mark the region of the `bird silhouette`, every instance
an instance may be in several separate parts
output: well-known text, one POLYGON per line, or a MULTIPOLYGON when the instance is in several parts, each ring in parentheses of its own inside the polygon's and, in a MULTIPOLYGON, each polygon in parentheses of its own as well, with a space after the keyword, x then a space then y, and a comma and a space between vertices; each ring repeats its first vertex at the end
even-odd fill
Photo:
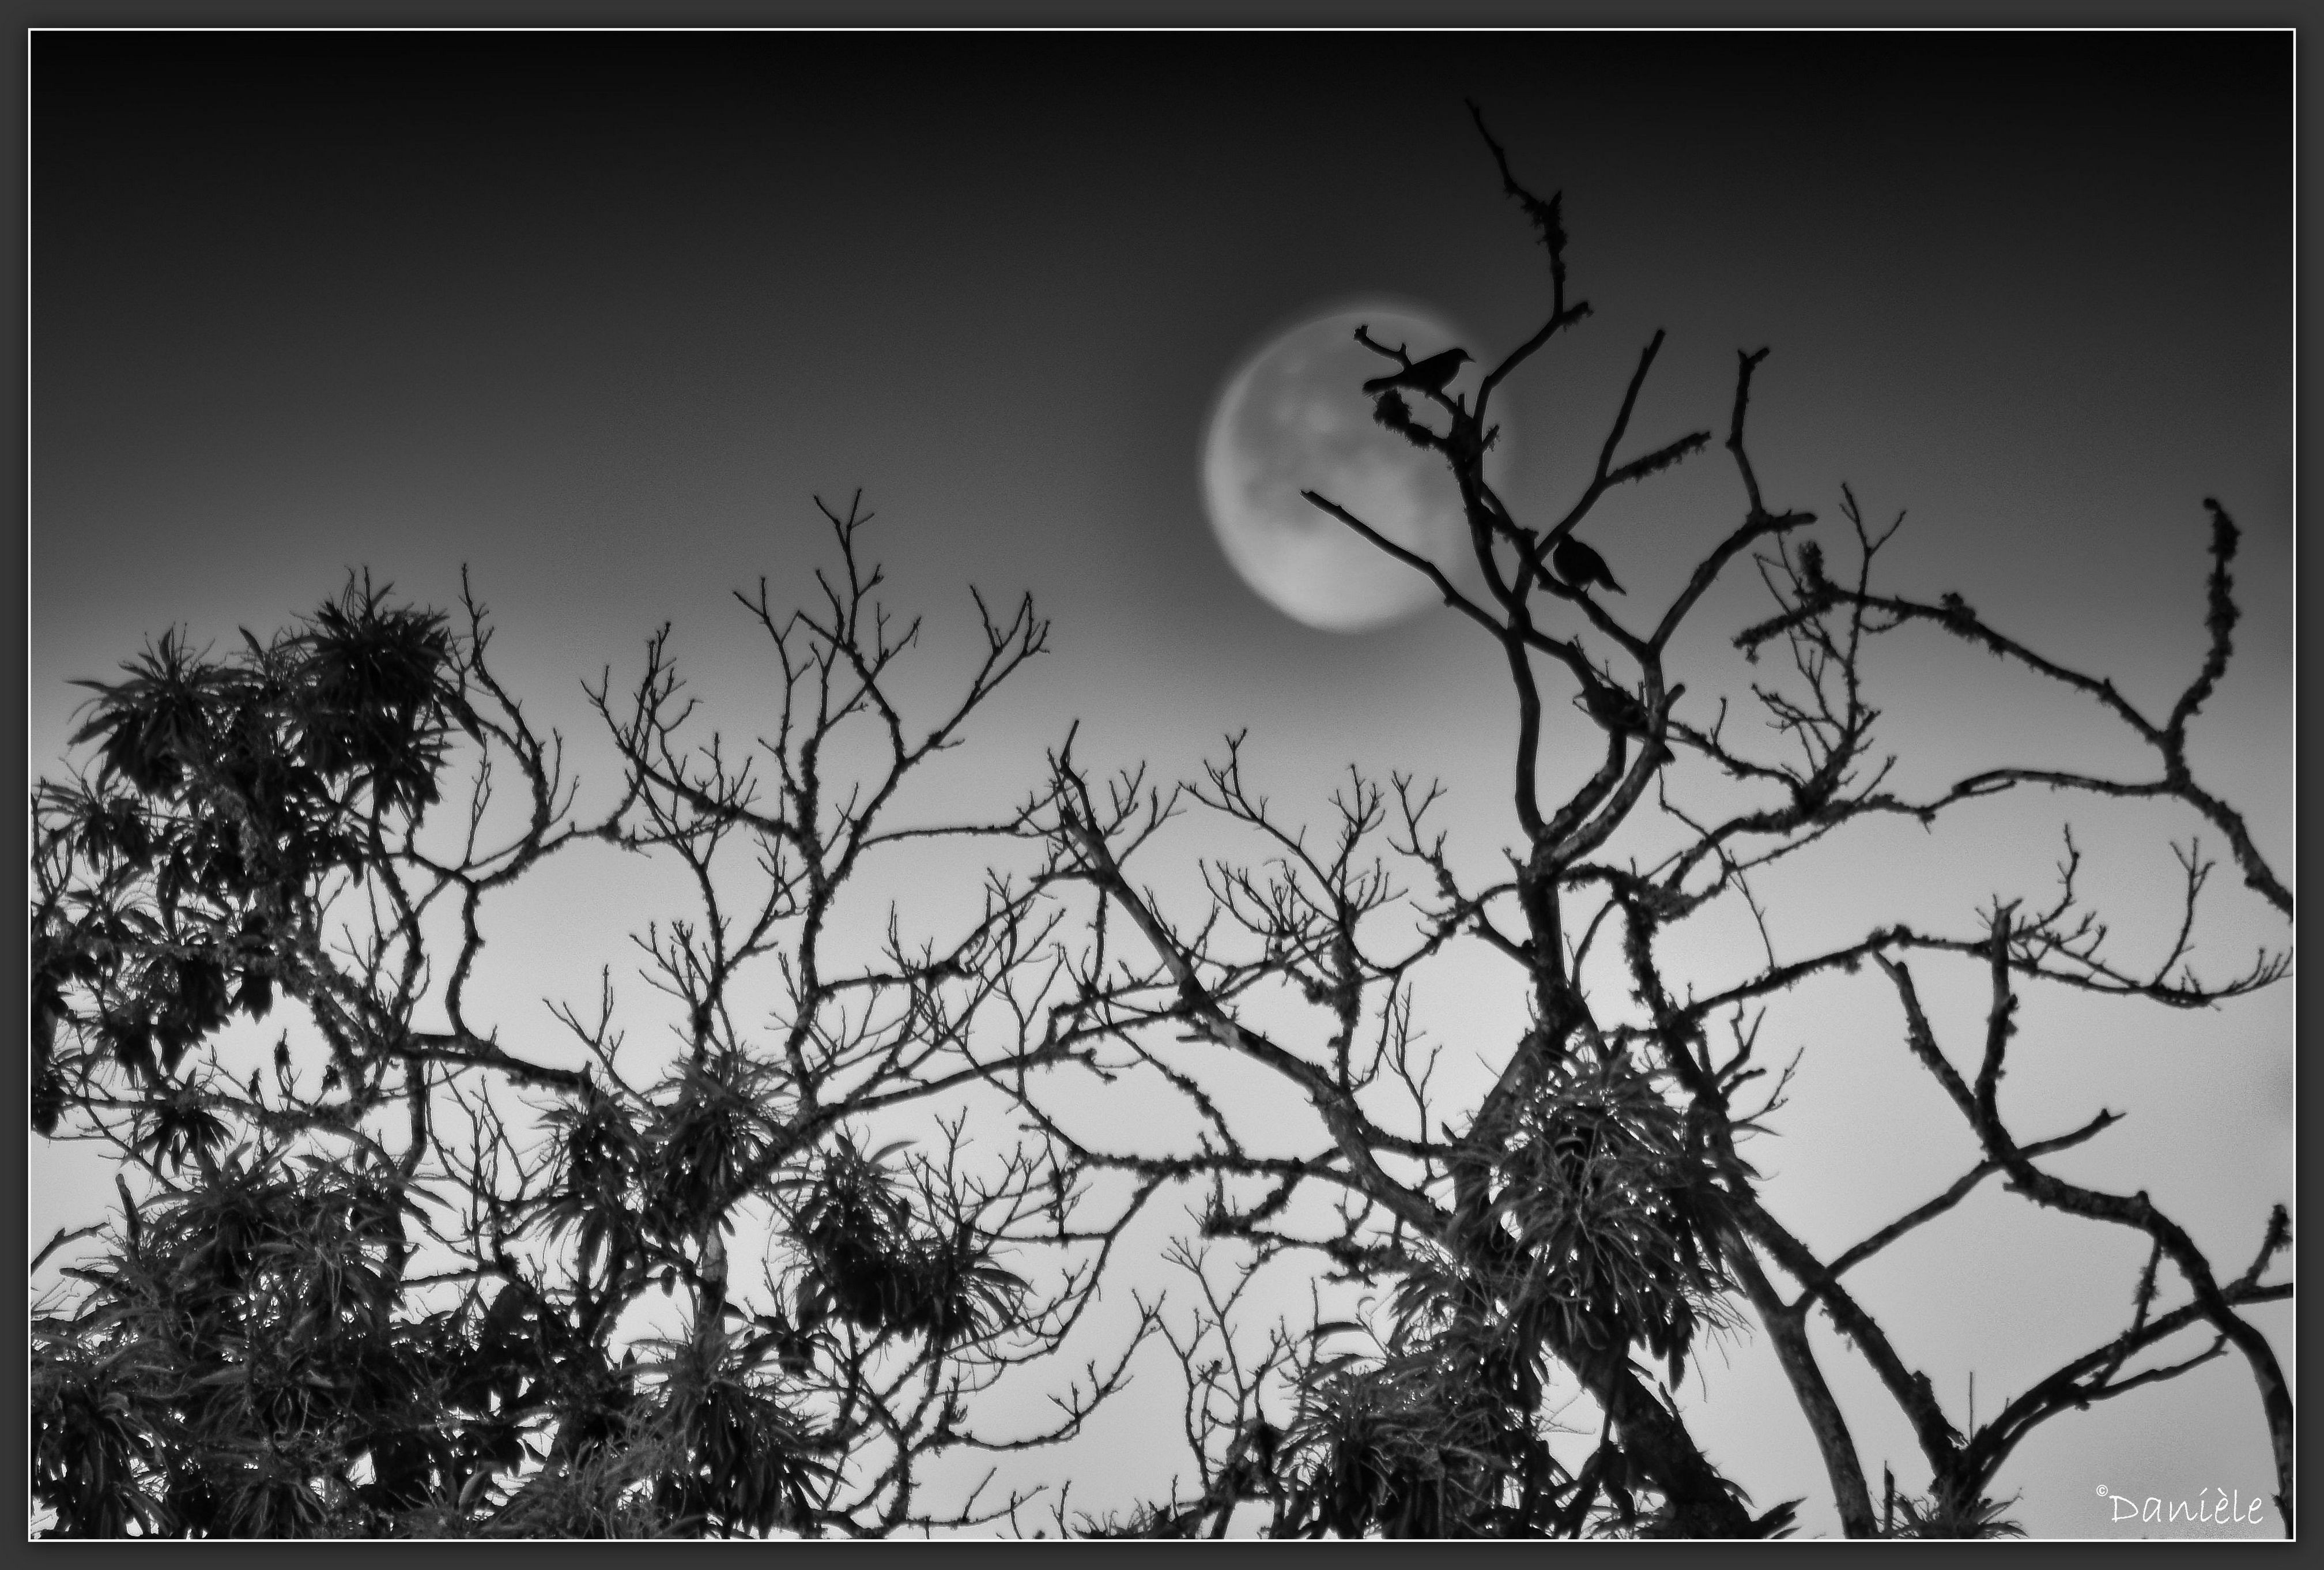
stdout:
POLYGON ((1585 681, 1580 695, 1582 706, 1591 717, 1609 728, 1630 735, 1647 736, 1653 733, 1646 711, 1633 694, 1626 689, 1593 680, 1585 681))
POLYGON ((1556 572, 1569 586, 1579 589, 1597 584, 1618 593, 1627 593, 1613 577, 1604 559, 1592 549, 1569 534, 1557 544, 1551 558, 1556 572))
POLYGON ((1465 349, 1452 348, 1430 356, 1395 373, 1372 379, 1363 383, 1363 391, 1368 393, 1377 393, 1401 387, 1408 387, 1423 392, 1440 392, 1458 371, 1461 365, 1473 357, 1465 349))

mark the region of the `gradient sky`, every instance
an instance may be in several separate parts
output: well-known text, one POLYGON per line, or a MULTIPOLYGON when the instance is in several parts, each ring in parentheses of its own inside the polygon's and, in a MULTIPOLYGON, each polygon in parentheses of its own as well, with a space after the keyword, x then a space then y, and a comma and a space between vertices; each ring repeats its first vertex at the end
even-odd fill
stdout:
MULTIPOLYGON (((1194 459, 1222 379, 1275 331, 1358 296, 1411 300, 1463 325, 1489 360, 1538 325, 1546 270, 1462 108, 1477 98, 1526 180, 1565 193, 1574 287, 1596 314, 1515 381, 1511 500, 1522 515, 1558 506, 1653 329, 1671 334, 1634 428, 1641 443, 1724 423, 1736 350, 1772 346, 1756 385, 1753 451, 1771 503, 1834 516, 1843 480, 1877 517, 1910 509, 1887 581, 1925 597, 1947 590, 2161 708, 2200 659, 2207 494, 2244 528, 2237 665, 2195 730, 2199 777, 2239 804, 2281 874, 2292 870, 2291 35, 128 35, 41 33, 32 43, 30 740, 32 774, 55 771, 78 691, 173 622, 205 642, 279 624, 364 566, 416 600, 449 604, 464 563, 500 625, 503 670, 605 784, 578 682, 636 670, 642 640, 665 619, 729 730, 752 725, 748 632, 726 592, 766 574, 780 604, 825 558, 811 499, 864 492, 899 604, 927 608, 935 648, 964 628, 964 583, 1041 602, 1058 648, 996 706, 961 760, 964 791, 1008 799, 1078 716, 1085 757, 1186 774, 1233 729, 1278 802, 1314 808, 1348 762, 1443 776, 1471 862, 1507 842, 1508 702, 1491 648, 1446 612, 1356 637, 1309 630, 1273 612, 1232 576, 1204 522, 1194 459)), ((2134 1115, 2070 1173, 2150 1187, 2236 1269, 2292 1183, 2292 989, 2188 1019, 2044 999, 2010 1085, 2066 1128, 2105 1104, 2134 1115)), ((2120 1323, 2139 1250, 2024 1218, 1997 1190, 1866 1288, 1941 1391, 1974 1366, 1980 1408, 2120 1323)), ((1860 977, 1770 1022, 1810 1048, 1770 1170, 1778 1210, 1830 1249, 1938 1189, 1974 1158, 1860 977)), ((2039 889, 2070 818, 2132 946, 2192 817, 2028 798, 1935 836, 1876 833, 1780 889, 1779 939, 1795 952, 1874 920, 1965 921, 1988 891, 2039 889)), ((2003 1477, 2036 1533, 2108 1535, 2096 1486, 2181 1498, 2212 1486, 2264 1492, 2265 1441, 2248 1374, 2229 1362, 2041 1431, 2003 1477)), ((1908 786, 1997 762, 2139 762, 2087 712, 1960 650, 1901 638, 1875 668, 1908 786)), ((1806 1491, 1811 1529, 1832 1529, 1820 1465, 1760 1340, 1712 1357, 1696 1431, 1763 1502, 1806 1491)), ((1609 505, 1591 532, 1637 602, 1658 600, 1740 513, 1731 468, 1710 458, 1609 505)), ((1741 575, 1703 607, 1690 691, 1743 689, 1724 638, 1765 604, 1741 575)), ((2281 930, 2223 873, 2208 954, 2220 973, 2281 930)), ((1919 1477, 1910 1438, 1850 1369, 1865 1464, 1919 1477)), ((585 987, 615 950, 567 942, 510 985, 522 998, 585 987)), ((34 1149, 34 1232, 71 1210, 69 1163, 34 1149)), ((2289 1310, 2261 1315, 2292 1368, 2289 1310)), ((1167 1369, 1142 1388, 1176 1415, 1167 1369)))

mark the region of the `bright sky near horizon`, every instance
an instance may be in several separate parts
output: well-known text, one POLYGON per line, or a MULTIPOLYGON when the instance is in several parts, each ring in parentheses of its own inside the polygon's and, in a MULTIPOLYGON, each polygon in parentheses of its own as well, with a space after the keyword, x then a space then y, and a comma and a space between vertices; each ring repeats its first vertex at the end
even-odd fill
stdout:
MULTIPOLYGON (((898 606, 927 612, 932 685, 974 632, 966 585, 1000 602, 1031 590, 1058 647, 1004 695, 942 779, 961 801, 1020 798, 1075 718, 1084 757, 1184 777, 1247 726, 1246 765, 1279 805, 1315 822, 1348 764, 1443 779, 1459 854, 1489 867, 1510 839, 1508 698, 1493 649, 1449 612, 1343 635, 1284 617, 1235 577, 1205 522, 1197 458, 1222 380, 1278 330, 1360 297, 1410 300, 1462 325, 1490 362, 1540 323, 1546 269, 1462 106, 1476 98, 1525 179, 1564 194, 1574 287, 1594 315, 1514 381, 1510 502, 1526 516, 1562 512, 1647 337, 1670 333, 1633 427, 1641 444, 1725 424, 1737 350, 1770 346, 1754 391, 1753 452, 1771 502, 1835 518, 1844 481, 1878 520, 1906 511, 1888 582, 1929 598, 1944 590, 2159 710, 2200 660, 2207 495, 2243 527, 2236 665, 2195 728, 2198 777, 2240 807, 2280 873, 2292 870, 2291 35, 505 35, 43 33, 32 45, 30 777, 58 771, 81 689, 172 623, 211 643, 282 624, 364 567, 417 602, 455 604, 464 568, 495 616, 503 671, 572 745, 588 809, 614 779, 580 683, 632 676, 662 622, 718 725, 748 734, 764 683, 738 586, 796 603, 828 555, 811 499, 863 492, 898 606)), ((2293 1178, 2291 984, 2183 1017, 2035 993, 2009 1086, 2038 1135, 2112 1106, 2132 1119, 2065 1167, 2076 1177, 2147 1187, 2237 1270, 2293 1178)), ((1787 954, 1891 919, 1962 926, 1989 893, 2043 891, 2070 821, 2124 946, 2157 952, 2190 815, 2033 796, 1968 811, 1936 835, 1883 827, 1761 887, 1787 954)), ((1979 1408, 2124 1322, 2142 1250, 2036 1216, 1996 1187, 1864 1276, 1866 1294, 1961 1413, 1973 1368, 1979 1408)), ((1966 1169, 1967 1136, 1911 1063, 1876 975, 1783 1002, 1767 1034, 1805 1052, 1791 1105, 1753 1154, 1799 1232, 1836 1250, 1966 1169)), ((2035 1535, 2114 1535, 2098 1486, 2131 1495, 2265 1491, 2266 1440, 2247 1373, 2229 1361, 2037 1433, 2003 1477, 2035 1535)), ((1935 639, 1903 637, 1873 667, 1903 786, 1924 788, 1991 762, 2141 763, 2090 709, 1935 639)), ((613 852, 552 870, 509 902, 490 956, 510 1036, 553 1035, 541 997, 588 997, 647 903, 608 905, 613 852)), ((1765 1504, 1803 1492, 1808 1531, 1836 1532, 1820 1463, 1759 1335, 1730 1337, 1684 1393, 1700 1438, 1765 1504)), ((1590 531, 1643 615, 1741 513, 1733 471, 1717 453, 1610 501, 1590 531)), ((1731 633, 1765 611, 1765 590, 1739 571, 1704 604, 1677 670, 1694 694, 1747 693, 1731 633)), ((110 1198, 99 1168, 32 1141, 32 1242, 110 1198)), ((1858 1366, 1831 1353, 1868 1468, 1918 1474, 1912 1440, 1858 1366)), ((2282 928, 2223 871, 2200 961, 2224 974, 2282 928)), ((1487 965, 1439 994, 1443 1035, 1501 1030, 1523 1000, 1487 965)), ((1173 1371, 1156 1363, 1105 1445, 1177 1418, 1173 1371)), ((1974 988, 1930 982, 1941 1027, 1970 1028, 1974 988)), ((2295 1371, 2287 1306, 2256 1316, 2295 1371)), ((1213 847, 1188 827, 1176 876, 1213 847)), ((1710 947, 1703 974, 1752 963, 1710 947)))

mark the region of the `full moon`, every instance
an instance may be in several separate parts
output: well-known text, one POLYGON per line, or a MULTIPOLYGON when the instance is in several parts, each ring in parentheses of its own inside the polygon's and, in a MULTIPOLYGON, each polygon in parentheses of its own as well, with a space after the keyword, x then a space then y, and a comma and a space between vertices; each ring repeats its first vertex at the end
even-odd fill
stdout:
MULTIPOLYGON (((1390 557, 1300 495, 1310 488, 1337 503, 1383 536, 1438 564, 1458 584, 1474 575, 1457 488, 1443 461, 1378 424, 1361 383, 1396 368, 1353 338, 1359 323, 1383 345, 1405 346, 1415 360, 1465 342, 1444 322, 1399 308, 1343 309, 1306 321, 1267 343, 1227 381, 1210 417, 1201 464, 1209 519, 1229 561, 1253 590, 1283 613, 1311 627, 1342 633, 1365 632, 1399 622, 1442 597, 1425 575, 1390 557)), ((1417 417, 1441 430, 1445 417, 1424 398, 1407 394, 1417 417)), ((1480 371, 1474 361, 1464 366, 1452 389, 1472 392, 1480 371)))

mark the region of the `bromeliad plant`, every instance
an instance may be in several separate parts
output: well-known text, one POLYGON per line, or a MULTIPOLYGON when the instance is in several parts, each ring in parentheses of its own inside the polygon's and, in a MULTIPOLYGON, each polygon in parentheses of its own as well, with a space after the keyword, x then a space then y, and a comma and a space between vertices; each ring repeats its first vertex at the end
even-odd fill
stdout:
MULTIPOLYGON (((292 629, 213 654, 168 633, 95 695, 75 743, 94 749, 88 771, 32 797, 31 1117, 39 1134, 106 1144, 124 1167, 118 1218, 58 1237, 66 1269, 37 1305, 32 1359, 35 1528, 60 1536, 864 1534, 991 1519, 1017 1505, 939 1462, 977 1451, 979 1392, 1054 1352, 1087 1303, 1110 1235, 1069 1225, 1072 1167, 1047 1144, 972 1148, 961 1115, 991 1084, 1081 1049, 1030 1030, 1021 1003, 1044 985, 1038 885, 990 873, 980 910, 952 935, 851 956, 830 936, 872 863, 953 835, 1012 844, 1020 822, 890 822, 899 784, 954 743, 967 719, 1046 640, 1028 601, 996 623, 955 704, 909 731, 890 690, 918 631, 888 619, 856 509, 825 514, 840 559, 810 608, 785 617, 760 593, 742 601, 770 643, 778 706, 753 762, 740 766, 717 735, 693 742, 665 627, 626 700, 607 681, 590 692, 622 768, 613 800, 584 817, 558 735, 541 736, 491 665, 485 611, 464 594, 465 626, 361 579, 292 629), (667 1053, 635 1074, 609 968, 594 1015, 561 1004, 537 1025, 479 1020, 485 936, 502 895, 553 855, 667 857, 691 877, 700 908, 640 934, 650 997, 676 1012, 667 1053), (868 1131, 895 1127, 927 1113, 917 1145, 863 1155, 868 1131), (835 771, 860 737, 873 744, 862 776, 835 771)), ((1012 1449, 1071 1436, 1122 1380, 1122 1358, 1073 1386, 1048 1430, 1004 1436, 1012 1449)))

